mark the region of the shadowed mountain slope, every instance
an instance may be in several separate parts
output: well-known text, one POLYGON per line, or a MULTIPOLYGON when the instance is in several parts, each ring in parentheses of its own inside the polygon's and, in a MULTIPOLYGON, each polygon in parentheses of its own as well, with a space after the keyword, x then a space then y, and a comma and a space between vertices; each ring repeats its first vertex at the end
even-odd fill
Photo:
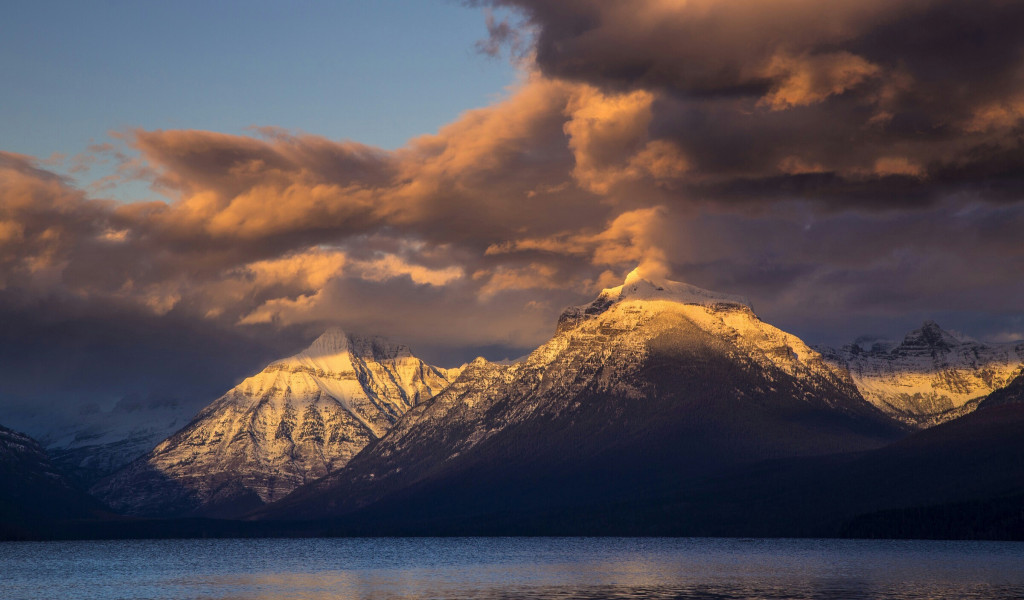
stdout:
POLYGON ((33 531, 46 527, 55 522, 93 517, 99 515, 102 509, 101 505, 82 491, 74 487, 53 465, 42 447, 34 440, 25 435, 0 426, 0 539, 29 535, 33 531))

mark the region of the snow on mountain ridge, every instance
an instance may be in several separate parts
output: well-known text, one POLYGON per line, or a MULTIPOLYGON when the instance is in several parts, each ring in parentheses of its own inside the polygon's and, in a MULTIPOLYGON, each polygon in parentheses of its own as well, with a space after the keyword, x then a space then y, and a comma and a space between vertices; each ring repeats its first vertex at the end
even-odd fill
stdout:
POLYGON ((937 347, 954 347, 962 344, 964 341, 951 333, 942 329, 934 320, 926 320, 921 327, 910 332, 906 335, 900 346, 905 348, 918 347, 936 348, 937 347))
POLYGON ((860 340, 839 349, 821 348, 827 360, 838 367, 846 369, 862 394, 869 402, 901 421, 919 427, 926 427, 950 420, 973 410, 980 399, 1009 383, 1024 366, 1024 343, 986 344, 942 329, 935 321, 927 320, 918 328, 907 333, 900 343, 875 343, 870 346, 860 340))
POLYGON ((664 302, 705 307, 726 306, 740 306, 752 311, 752 304, 743 296, 719 293, 680 282, 665 280, 656 282, 644 277, 639 268, 630 272, 622 285, 602 290, 596 299, 587 304, 565 308, 559 318, 559 329, 576 326, 581 320, 602 314, 615 304, 626 302, 664 302))
POLYGON ((363 358, 370 358, 374 360, 393 359, 413 356, 409 348, 404 345, 394 344, 385 338, 378 336, 365 336, 354 334, 348 334, 338 327, 328 329, 311 343, 309 347, 297 354, 278 362, 286 363, 297 362, 305 364, 326 363, 325 366, 329 366, 330 359, 342 355, 349 354, 363 358))
POLYGON ((43 445, 55 464, 80 484, 87 486, 112 473, 151 450, 160 442, 188 423, 195 413, 196 407, 185 405, 175 399, 153 396, 149 397, 133 394, 123 397, 110 409, 101 409, 94 405, 83 407, 75 417, 57 418, 43 407, 33 414, 21 416, 15 424, 43 445))
POLYGON ((331 328, 300 353, 275 362, 245 380, 201 411, 189 425, 157 446, 151 453, 93 488, 96 493, 117 509, 136 514, 158 514, 165 510, 189 511, 220 504, 271 502, 303 483, 340 467, 371 441, 382 436, 406 411, 445 388, 455 370, 437 369, 416 358, 405 346, 393 344, 381 338, 356 336, 331 328))
POLYGON ((685 283, 667 280, 656 281, 652 279, 644 277, 638 267, 628 274, 623 285, 604 290, 612 295, 617 294, 619 300, 659 300, 698 305, 709 306, 717 304, 738 304, 752 308, 749 300, 742 296, 712 291, 685 283))

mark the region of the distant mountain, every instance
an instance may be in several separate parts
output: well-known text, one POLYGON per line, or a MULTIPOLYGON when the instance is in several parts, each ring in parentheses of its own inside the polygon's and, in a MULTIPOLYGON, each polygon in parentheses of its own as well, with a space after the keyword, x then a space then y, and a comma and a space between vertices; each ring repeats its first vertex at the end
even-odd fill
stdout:
POLYGON ((383 436, 405 412, 442 390, 459 371, 431 367, 411 354, 407 347, 392 344, 382 338, 354 336, 333 328, 322 335, 305 351, 270 365, 246 380, 201 411, 188 425, 129 466, 96 484, 91 491, 111 506, 127 514, 164 516, 193 514, 228 515, 281 498, 296 487, 342 467, 367 444, 383 436))
POLYGON ((980 402, 979 408, 991 407, 1003 405, 1018 404, 1024 403, 1024 371, 1011 382, 1007 385, 995 391, 980 402))
POLYGON ((387 435, 367 448, 342 469, 258 513, 261 518, 342 518, 353 533, 572 533, 573 514, 589 514, 606 522, 646 518, 629 510, 637 499, 659 496, 696 477, 708 477, 739 465, 782 457, 813 456, 877 448, 905 434, 903 429, 862 398, 852 383, 799 339, 759 320, 742 298, 714 293, 677 282, 651 281, 634 272, 618 287, 605 290, 591 303, 564 311, 553 338, 520 362, 505 366, 477 359, 443 393, 407 412, 387 435))
POLYGON ((926 321, 920 328, 912 331, 898 344, 877 340, 859 341, 836 350, 820 349, 826 359, 837 367, 847 369, 862 395, 870 402, 893 417, 916 427, 926 427, 950 420, 974 410, 981 399, 1010 382, 1024 365, 1024 343, 992 345, 962 338, 944 330, 933 321, 926 321))
POLYGON ((188 423, 195 413, 195 408, 190 408, 174 399, 133 395, 123 398, 109 410, 87 409, 82 411, 73 422, 56 421, 44 412, 24 422, 37 436, 56 466, 66 473, 78 484, 86 488, 150 451, 159 443, 188 423))
POLYGON ((101 509, 100 504, 83 492, 75 487, 56 469, 39 443, 27 436, 0 426, 0 539, 32 534, 45 525, 61 520, 86 518, 97 515, 101 509))
POLYGON ((2 421, 12 428, 29 435, 45 448, 56 466, 77 484, 86 488, 153 449, 157 444, 187 424, 202 406, 184 402, 179 399, 153 395, 130 394, 119 399, 113 406, 103 407, 91 403, 81 406, 74 412, 41 402, 32 406, 4 407, 2 421))

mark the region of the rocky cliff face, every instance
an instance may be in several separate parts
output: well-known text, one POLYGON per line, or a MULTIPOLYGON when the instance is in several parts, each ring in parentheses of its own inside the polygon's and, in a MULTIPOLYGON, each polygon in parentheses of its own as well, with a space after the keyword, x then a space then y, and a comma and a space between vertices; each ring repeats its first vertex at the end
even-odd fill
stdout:
POLYGON ((878 408, 908 424, 918 427, 927 427, 956 418, 974 410, 981 399, 1008 384, 1021 370, 1024 360, 1024 343, 991 345, 959 337, 943 329, 933 321, 927 321, 918 329, 911 331, 899 344, 883 341, 860 342, 845 346, 839 350, 821 349, 827 360, 838 368, 846 369, 863 396, 878 408))
POLYGON ((435 368, 414 357, 407 347, 390 343, 383 339, 348 335, 339 330, 329 330, 298 355, 273 363, 243 382, 201 411, 191 423, 123 470, 99 482, 91 491, 115 508, 130 514, 233 514, 239 510, 276 500, 300 485, 342 467, 369 442, 383 436, 394 423, 411 408, 440 392, 459 371, 435 368))
POLYGON ((603 291, 592 303, 564 311, 553 338, 516 365, 502 366, 479 359, 467 366, 459 378, 439 396, 409 411, 384 438, 354 459, 345 469, 302 489, 265 514, 276 517, 341 515, 366 508, 387 512, 386 504, 420 507, 402 517, 433 522, 437 514, 412 514, 450 511, 443 518, 457 519, 458 512, 515 514, 594 501, 613 503, 625 496, 673 484, 681 477, 712 473, 721 466, 776 457, 810 455, 876 447, 902 434, 890 420, 861 398, 853 384, 799 339, 759 320, 742 298, 713 293, 680 283, 647 280, 633 272, 622 286, 603 291))

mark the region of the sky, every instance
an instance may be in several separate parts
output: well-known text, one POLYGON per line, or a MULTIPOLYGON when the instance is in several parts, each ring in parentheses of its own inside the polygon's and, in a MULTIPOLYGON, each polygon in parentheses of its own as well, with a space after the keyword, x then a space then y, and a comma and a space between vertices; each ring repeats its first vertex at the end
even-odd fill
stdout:
POLYGON ((8 8, 0 28, 0 367, 0 401, 8 406, 111 404, 127 394, 209 400, 271 359, 294 352, 331 324, 407 343, 426 360, 448 367, 482 354, 493 360, 521 355, 547 339, 563 306, 585 302, 633 270, 750 298, 759 317, 812 343, 843 344, 865 334, 898 338, 927 318, 986 342, 1024 339, 1024 4, 995 0, 834 0, 632 0, 482 0, 467 2, 332 2, 23 3, 8 8))
MULTIPOLYGON (((468 9, 457 2, 402 0, 323 2, 269 2, 264 0, 153 2, 115 1, 43 1, 10 4, 0 25, 0 74, 6 83, 0 90, 0 136, 4 150, 46 159, 58 154, 47 166, 66 174, 77 166, 74 176, 85 186, 111 174, 110 166, 93 163, 89 173, 71 158, 87 153, 90 146, 111 142, 110 133, 141 127, 148 129, 198 129, 243 135, 257 125, 312 133, 333 139, 352 139, 386 149, 401 147, 411 137, 432 132, 467 109, 488 104, 517 79, 510 62, 490 59, 475 50, 475 43, 488 35, 481 11, 468 9)), ((148 194, 147 186, 122 184, 102 191, 123 201, 136 201, 148 194)))

